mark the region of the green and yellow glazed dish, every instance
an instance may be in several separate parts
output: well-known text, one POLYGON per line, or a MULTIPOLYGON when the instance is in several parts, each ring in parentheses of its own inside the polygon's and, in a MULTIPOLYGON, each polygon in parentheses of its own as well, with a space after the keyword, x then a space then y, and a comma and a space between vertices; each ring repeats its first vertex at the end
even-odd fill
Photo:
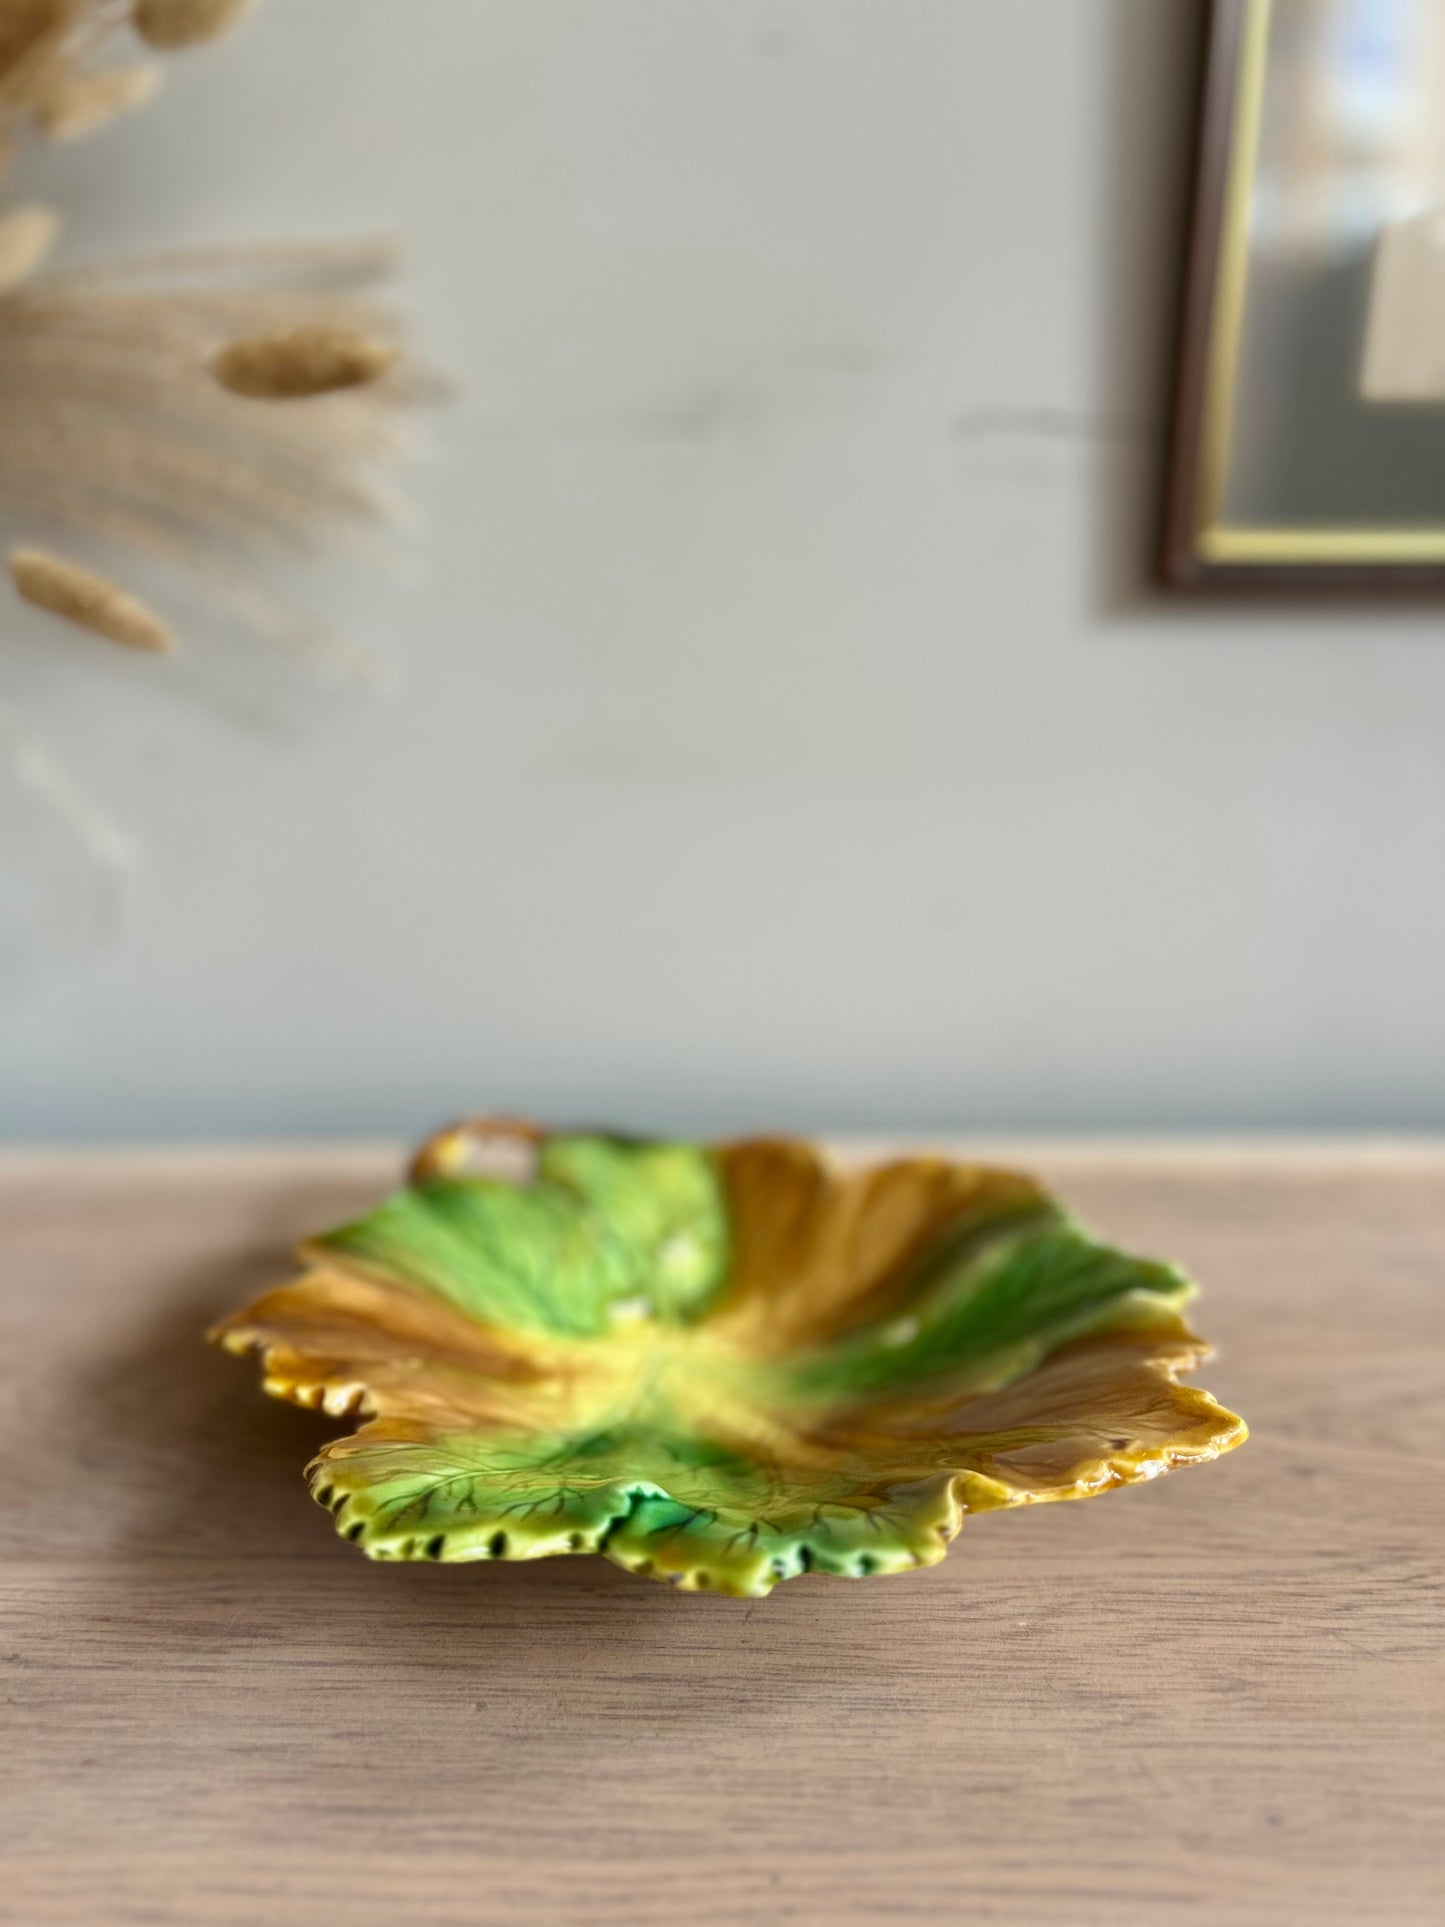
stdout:
POLYGON ((467 1561, 599 1552, 628 1570, 690 1590, 753 1597, 807 1571, 853 1577, 901 1572, 940 1561, 966 1515, 1029 1503, 1089 1496, 1217 1456, 1245 1439, 1244 1423, 1178 1377, 1207 1354, 1180 1315, 1193 1287, 1177 1270, 1097 1243, 1030 1177, 921 1157, 849 1171, 806 1143, 762 1138, 714 1147, 588 1133, 554 1134, 499 1120, 458 1126, 423 1147, 405 1188, 368 1216, 307 1243, 304 1274, 225 1322, 213 1336, 232 1351, 261 1353, 267 1393, 365 1424, 323 1448, 307 1476, 343 1535, 375 1559, 467 1561), (527 1169, 512 1178, 471 1174, 478 1153, 498 1144, 525 1152, 527 1169))

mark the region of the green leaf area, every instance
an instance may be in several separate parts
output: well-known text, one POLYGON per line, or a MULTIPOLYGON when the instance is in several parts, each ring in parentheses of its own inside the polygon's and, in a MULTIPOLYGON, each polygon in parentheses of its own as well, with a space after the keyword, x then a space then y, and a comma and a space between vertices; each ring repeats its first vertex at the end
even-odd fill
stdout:
POLYGON ((673 1323, 695 1316, 719 1286, 728 1257, 727 1213, 718 1174, 707 1151, 691 1144, 639 1144, 602 1136, 552 1137, 541 1149, 536 1181, 524 1187, 487 1179, 440 1177, 398 1193, 370 1215, 311 1242, 309 1254, 338 1257, 379 1276, 405 1281, 441 1296, 472 1320, 509 1330, 591 1338, 608 1331, 619 1306, 673 1323))

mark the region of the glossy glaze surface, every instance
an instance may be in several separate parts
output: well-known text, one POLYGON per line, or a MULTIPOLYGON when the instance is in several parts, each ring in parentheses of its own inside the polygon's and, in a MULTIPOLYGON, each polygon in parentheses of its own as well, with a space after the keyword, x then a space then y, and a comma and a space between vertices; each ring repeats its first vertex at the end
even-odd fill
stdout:
POLYGON ((805 1142, 759 1139, 712 1147, 480 1122, 442 1134, 419 1153, 408 1185, 368 1216, 308 1242, 303 1275, 226 1321, 214 1335, 232 1351, 261 1353, 268 1393, 367 1423, 323 1448, 307 1476, 343 1535, 375 1559, 476 1560, 599 1551, 626 1569, 689 1589, 756 1597, 807 1570, 862 1578, 936 1563, 968 1513, 1098 1493, 1225 1452, 1246 1437, 1242 1421, 1178 1378, 1207 1353, 1180 1313, 1194 1287, 1177 1269, 1101 1245, 1030 1177, 921 1156, 848 1171, 805 1142), (504 1177, 469 1171, 476 1149, 500 1142, 527 1166, 504 1177))

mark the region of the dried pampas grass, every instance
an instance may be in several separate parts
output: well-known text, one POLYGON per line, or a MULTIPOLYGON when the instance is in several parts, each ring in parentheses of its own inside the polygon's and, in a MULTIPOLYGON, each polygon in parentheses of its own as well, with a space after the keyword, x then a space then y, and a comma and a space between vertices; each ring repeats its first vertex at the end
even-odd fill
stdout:
POLYGON ((34 798, 64 829, 82 853, 98 886, 101 921, 109 925, 119 919, 138 854, 133 844, 10 708, 0 703, 0 758, 21 790, 34 798))
POLYGON ((161 75, 153 66, 96 66, 97 57, 129 30, 144 45, 155 51, 175 51, 219 38, 248 12, 253 0, 0 0, 0 131, 14 135, 33 125, 50 138, 76 139, 96 130, 113 116, 148 99, 161 75))
POLYGON ((141 39, 158 50, 176 50, 209 41, 230 30, 250 8, 251 0, 136 0, 133 12, 133 26, 141 39))
MULTIPOLYGON (((399 451, 398 407, 418 386, 393 370, 397 355, 396 324, 372 292, 391 266, 391 251, 374 243, 194 251, 98 268, 43 272, 58 229, 53 212, 30 205, 0 213, 0 533, 69 551, 90 541, 189 570, 251 627, 305 646, 308 626, 265 588, 267 556, 303 554, 390 512, 373 470, 399 451), (317 399, 299 412, 256 405, 303 396, 317 399)), ((214 40, 249 10, 248 0, 0 0, 0 136, 30 132, 56 139, 77 138, 152 90, 156 68, 94 64, 127 29, 156 49, 214 40)))
POLYGON ((59 219, 53 210, 39 205, 26 205, 0 217, 0 296, 7 294, 31 277, 51 252, 59 232, 59 219))
POLYGON ((377 380, 391 367, 396 357, 395 346, 361 330, 332 323, 315 323, 285 331, 263 334, 231 343, 216 356, 211 369, 221 385, 236 394, 254 399, 298 399, 362 386, 377 380))
POLYGON ((34 109, 37 124, 46 137, 59 143, 84 139, 115 118, 148 102, 156 92, 162 78, 158 67, 138 64, 87 72, 62 72, 52 84, 37 92, 34 109))
MULTIPOLYGON (((0 208, 0 549, 8 548, 12 585, 29 604, 128 648, 163 655, 177 643, 173 618, 162 612, 168 571, 189 578, 207 608, 241 631, 280 643, 319 668, 346 662, 345 654, 272 583, 295 560, 387 520, 393 507, 375 472, 401 448, 400 405, 421 392, 418 378, 397 367, 397 325, 375 290, 391 266, 391 249, 375 243, 196 250, 84 269, 48 270, 58 217, 38 205, 0 208), (156 581, 155 609, 125 580, 137 571, 156 581)), ((250 0, 0 0, 0 185, 10 156, 26 137, 77 140, 153 93, 160 69, 115 61, 117 41, 165 52, 216 39, 250 10, 250 0)))
POLYGON ((261 405, 220 385, 211 370, 237 342, 332 336, 373 344, 388 366, 395 355, 395 321, 371 292, 392 258, 384 243, 209 251, 42 275, 0 302, 0 522, 64 550, 90 541, 188 571, 221 609, 294 648, 325 653, 323 636, 264 586, 272 560, 303 557, 393 518, 394 505, 375 474, 403 445, 400 404, 420 391, 420 381, 397 373, 296 409, 261 405))
POLYGON ((24 599, 102 637, 132 649, 150 653, 169 653, 174 644, 170 630, 147 606, 98 573, 39 549, 20 549, 13 552, 8 565, 17 590, 24 599))
POLYGON ((128 11, 111 0, 0 0, 0 139, 8 151, 29 131, 54 140, 76 140, 98 130, 119 113, 140 105, 154 93, 161 70, 151 65, 107 65, 97 60, 129 24, 128 11))
POLYGON ((5 0, 0 9, 0 88, 19 92, 47 52, 54 50, 65 34, 77 9, 65 0, 5 0))

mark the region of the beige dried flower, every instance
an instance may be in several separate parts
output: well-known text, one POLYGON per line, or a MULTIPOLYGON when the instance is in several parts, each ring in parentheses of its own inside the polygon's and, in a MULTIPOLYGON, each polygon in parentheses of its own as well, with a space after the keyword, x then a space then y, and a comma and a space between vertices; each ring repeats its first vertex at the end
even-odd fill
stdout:
POLYGON ((70 24, 75 12, 75 0, 0 0, 0 86, 7 85, 15 74, 60 38, 70 24))
POLYGON ((138 36, 154 48, 166 50, 180 49, 215 39, 233 27, 250 8, 253 0, 135 0, 132 23, 138 36))
POLYGON ((43 134, 59 143, 84 139, 121 114, 144 104, 155 94, 161 79, 160 69, 150 65, 132 65, 89 72, 62 71, 40 94, 36 104, 36 117, 43 134))
POLYGON ((228 392, 211 376, 210 361, 227 340, 312 328, 340 328, 387 341, 396 324, 371 287, 390 267, 390 250, 380 243, 360 243, 206 250, 44 273, 0 303, 0 521, 17 541, 129 550, 189 579, 177 588, 199 602, 202 621, 224 620, 286 652, 321 675, 352 674, 371 681, 383 673, 375 659, 308 615, 296 569, 325 547, 359 541, 396 518, 397 507, 375 473, 405 446, 404 406, 430 391, 416 372, 333 396, 324 407, 288 407, 250 401, 228 392))
POLYGON ((18 207, 0 219, 0 296, 7 294, 30 278, 52 250, 59 231, 59 218, 53 210, 37 203, 18 207))
POLYGON ((98 573, 39 549, 18 549, 11 554, 8 565, 18 593, 27 601, 123 646, 150 653, 167 653, 174 648, 174 639, 167 625, 146 605, 98 573))
MULTIPOLYGON (((106 266, 36 273, 55 236, 55 219, 39 207, 16 207, 0 216, 0 528, 9 543, 58 545, 15 548, 10 565, 17 591, 37 606, 133 649, 172 648, 170 625, 113 581, 65 557, 99 545, 174 573, 202 634, 218 621, 283 651, 319 675, 384 680, 386 667, 308 613, 297 571, 321 548, 394 518, 395 505, 373 471, 399 451, 399 406, 428 391, 412 370, 378 385, 393 360, 394 319, 367 292, 390 265, 390 250, 367 243, 185 251, 106 266), (274 408, 265 400, 346 388, 323 408, 274 408)), ((32 137, 77 140, 154 92, 158 69, 104 65, 129 31, 157 50, 214 40, 241 17, 252 0, 0 0, 0 176, 32 137)), ((30 751, 0 730, 0 760, 18 769, 30 751)))
POLYGON ((296 399, 367 385, 383 375, 395 361, 394 347, 377 337, 348 327, 322 323, 235 340, 222 350, 210 365, 217 381, 231 392, 253 399, 296 399))

